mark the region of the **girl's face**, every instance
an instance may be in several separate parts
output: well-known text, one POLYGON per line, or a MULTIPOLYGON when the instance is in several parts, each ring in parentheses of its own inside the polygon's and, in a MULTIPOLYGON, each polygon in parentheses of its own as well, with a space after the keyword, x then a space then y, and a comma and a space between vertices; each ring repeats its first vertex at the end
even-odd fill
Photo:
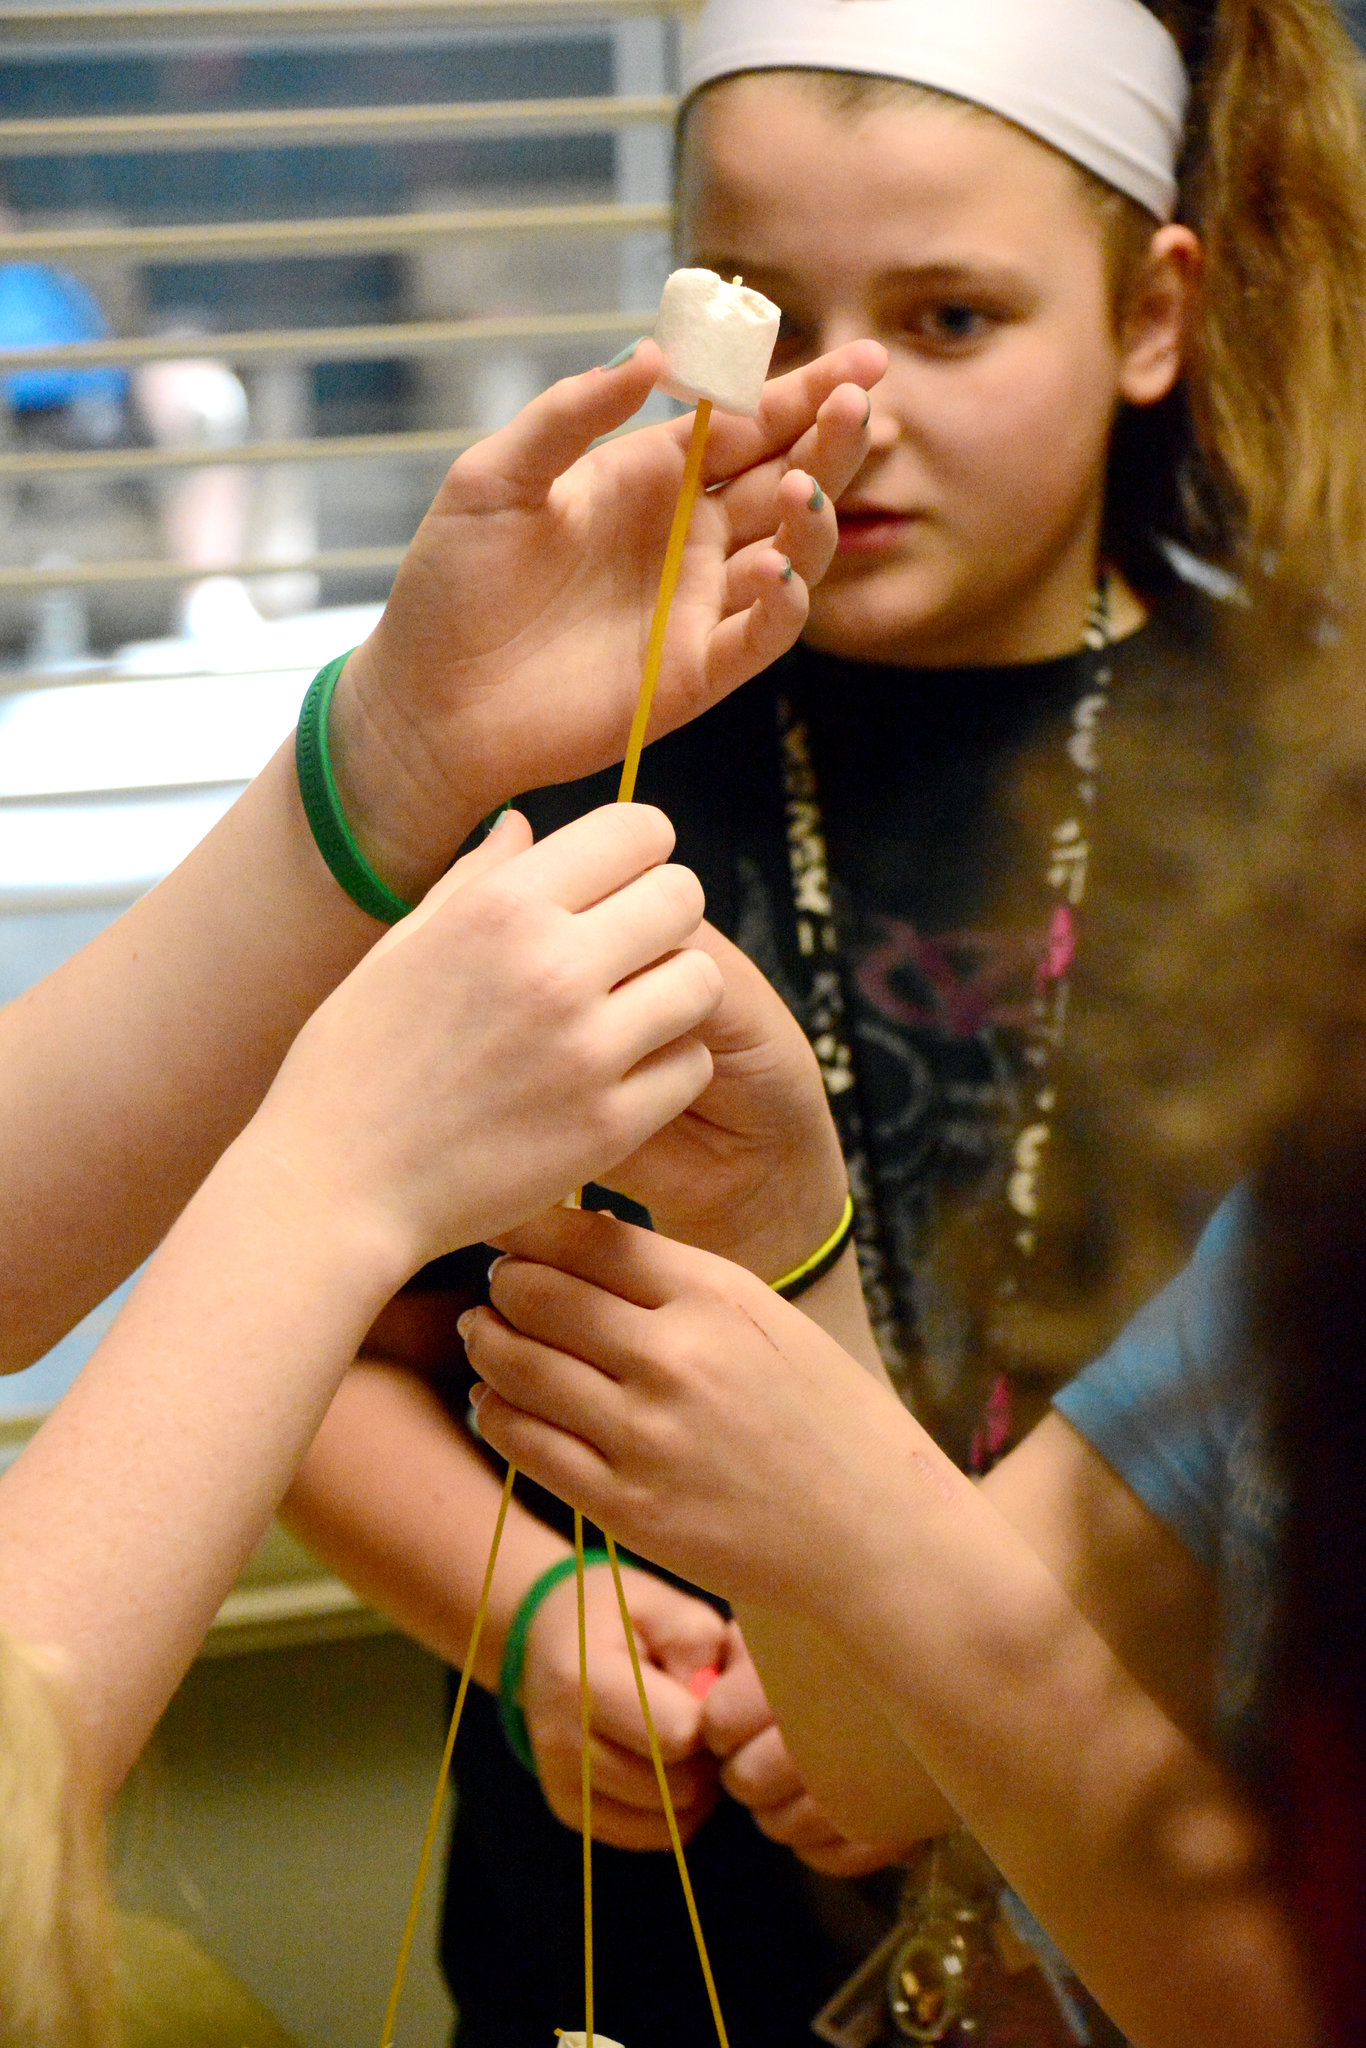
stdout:
POLYGON ((1180 318, 1141 318, 1116 332, 1102 220, 1067 161, 1001 120, 944 103, 903 101, 848 114, 827 104, 812 80, 755 73, 707 91, 688 117, 679 201, 686 260, 744 279, 784 309, 775 369, 790 368, 847 339, 873 335, 890 349, 890 371, 872 396, 872 453, 840 504, 840 553, 812 601, 808 643, 853 658, 910 664, 997 663, 1041 659, 1077 646, 1095 576, 1109 434, 1121 398, 1147 402, 1168 390, 1179 372, 1180 318))

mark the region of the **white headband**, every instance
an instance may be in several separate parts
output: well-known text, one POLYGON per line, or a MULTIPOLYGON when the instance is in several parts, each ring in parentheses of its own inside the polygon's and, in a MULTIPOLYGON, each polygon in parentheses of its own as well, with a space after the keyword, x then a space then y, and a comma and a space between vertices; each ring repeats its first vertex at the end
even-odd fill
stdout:
POLYGON ((1012 121, 1131 197, 1162 220, 1171 219, 1177 201, 1176 171, 1190 87, 1176 42, 1141 0, 710 0, 691 35, 682 78, 685 99, 703 85, 738 73, 775 69, 823 70, 901 79, 975 103, 1012 121))

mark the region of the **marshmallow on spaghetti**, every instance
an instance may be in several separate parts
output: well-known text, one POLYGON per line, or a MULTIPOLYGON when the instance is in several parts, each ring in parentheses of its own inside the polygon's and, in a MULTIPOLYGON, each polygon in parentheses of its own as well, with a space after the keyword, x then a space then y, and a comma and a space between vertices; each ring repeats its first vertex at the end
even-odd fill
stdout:
POLYGON ((686 268, 671 273, 664 287, 654 337, 667 358, 668 370, 659 387, 670 395, 691 404, 704 400, 727 412, 752 415, 757 411, 778 334, 781 310, 762 294, 742 284, 728 282, 708 269, 686 268))
MULTIPOLYGON (((588 2036, 584 2030, 557 2032, 559 2043, 559 2048, 586 2048, 588 2036)), ((593 2037, 594 2048, 622 2048, 620 2044, 599 2033, 595 2029, 593 2037)))

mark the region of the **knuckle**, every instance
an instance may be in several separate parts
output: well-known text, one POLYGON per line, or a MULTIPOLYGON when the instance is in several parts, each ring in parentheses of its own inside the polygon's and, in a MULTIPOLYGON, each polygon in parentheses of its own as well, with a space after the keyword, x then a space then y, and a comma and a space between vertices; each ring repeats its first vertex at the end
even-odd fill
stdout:
POLYGON ((667 862, 653 870, 653 884, 662 915, 680 921, 699 922, 705 909, 705 895, 700 881, 692 870, 678 863, 667 862))

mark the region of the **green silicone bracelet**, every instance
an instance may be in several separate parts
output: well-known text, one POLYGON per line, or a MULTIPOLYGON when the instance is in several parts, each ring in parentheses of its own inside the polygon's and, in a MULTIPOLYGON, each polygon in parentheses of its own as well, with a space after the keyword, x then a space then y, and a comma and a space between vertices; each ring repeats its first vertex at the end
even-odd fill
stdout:
MULTIPOLYGON (((572 1552, 549 1567, 533 1582, 521 1601, 508 1632, 501 1663, 498 1711, 503 1734, 515 1756, 534 1775, 537 1768, 519 1698, 530 1631, 543 1600, 566 1578, 575 1573, 576 1559, 572 1552)), ((606 1549, 585 1549, 584 1566, 611 1563, 606 1549)))
POLYGON ((334 687, 350 655, 351 649, 322 668, 310 684, 300 712, 296 735, 296 769, 303 806, 315 841, 328 868, 347 895, 367 914, 386 924, 396 924, 414 908, 386 885, 367 861, 355 839, 342 806, 329 755, 328 716, 334 687))

